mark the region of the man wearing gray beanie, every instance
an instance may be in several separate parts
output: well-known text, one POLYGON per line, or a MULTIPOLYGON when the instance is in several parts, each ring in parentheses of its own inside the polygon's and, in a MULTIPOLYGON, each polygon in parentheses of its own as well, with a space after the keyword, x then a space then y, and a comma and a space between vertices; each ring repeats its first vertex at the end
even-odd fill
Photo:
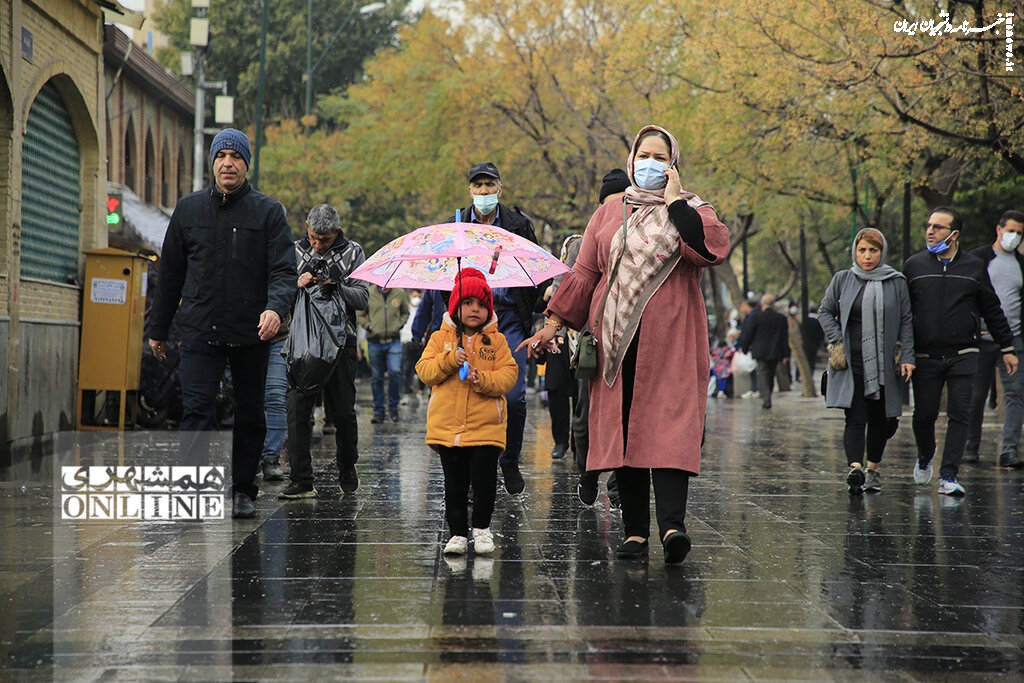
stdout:
POLYGON ((246 178, 251 157, 250 142, 243 132, 229 128, 218 133, 211 144, 210 158, 214 181, 211 186, 181 198, 172 214, 163 243, 158 283, 147 323, 148 342, 157 360, 164 361, 171 322, 175 318, 181 333, 180 372, 183 408, 180 429, 179 459, 183 465, 209 465, 210 434, 215 428, 215 407, 220 381, 227 366, 231 369, 235 403, 232 446, 232 517, 255 517, 256 479, 266 430, 264 399, 270 341, 293 306, 297 286, 296 263, 290 229, 283 205, 252 188, 246 178))

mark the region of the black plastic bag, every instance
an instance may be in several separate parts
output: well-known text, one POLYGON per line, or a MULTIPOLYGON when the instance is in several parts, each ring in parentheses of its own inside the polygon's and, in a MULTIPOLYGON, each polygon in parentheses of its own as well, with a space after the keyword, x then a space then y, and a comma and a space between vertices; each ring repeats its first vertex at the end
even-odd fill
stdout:
POLYGON ((288 337, 281 353, 285 357, 289 384, 304 392, 313 392, 321 390, 338 360, 338 354, 345 341, 345 316, 342 305, 334 299, 335 284, 309 285, 300 290, 293 312, 288 337))

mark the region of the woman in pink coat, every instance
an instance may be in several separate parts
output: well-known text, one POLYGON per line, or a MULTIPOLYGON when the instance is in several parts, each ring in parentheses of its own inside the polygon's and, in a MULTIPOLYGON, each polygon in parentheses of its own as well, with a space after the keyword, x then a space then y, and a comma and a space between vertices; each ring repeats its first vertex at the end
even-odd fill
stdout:
POLYGON ((575 267, 548 304, 546 325, 525 343, 531 355, 548 344, 562 326, 592 330, 597 340, 599 371, 590 382, 590 443, 587 470, 616 470, 619 481, 625 540, 616 552, 619 558, 638 559, 647 554, 650 529, 650 489, 653 481, 659 534, 667 564, 682 562, 691 546, 684 524, 689 478, 699 474, 709 367, 707 318, 700 280, 704 268, 723 262, 729 251, 729 230, 717 217, 711 205, 681 188, 677 164, 680 152, 674 136, 658 126, 647 125, 636 135, 627 164, 631 184, 622 199, 601 205, 588 223, 575 267))

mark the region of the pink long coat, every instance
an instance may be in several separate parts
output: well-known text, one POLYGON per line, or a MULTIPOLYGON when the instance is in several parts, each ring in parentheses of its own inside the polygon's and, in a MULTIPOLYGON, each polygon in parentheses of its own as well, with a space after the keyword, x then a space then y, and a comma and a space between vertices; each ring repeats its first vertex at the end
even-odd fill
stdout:
POLYGON ((601 330, 592 324, 598 317, 608 278, 610 241, 622 222, 622 200, 606 203, 595 212, 585 231, 574 272, 567 275, 550 302, 548 309, 575 329, 586 329, 588 321, 598 338, 598 372, 590 383, 590 396, 588 470, 606 470, 620 467, 681 469, 699 475, 709 369, 708 330, 704 297, 699 286, 703 268, 723 262, 729 251, 729 232, 709 204, 697 209, 703 220, 706 248, 716 260, 710 262, 681 241, 682 258, 645 308, 640 325, 634 391, 630 410, 628 448, 623 450, 622 403, 622 374, 609 388, 603 378, 604 356, 600 340, 601 330))

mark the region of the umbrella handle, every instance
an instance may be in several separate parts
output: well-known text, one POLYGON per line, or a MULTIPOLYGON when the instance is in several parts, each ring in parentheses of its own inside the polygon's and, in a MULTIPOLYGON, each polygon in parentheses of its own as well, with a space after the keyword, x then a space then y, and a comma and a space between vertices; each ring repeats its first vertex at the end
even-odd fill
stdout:
POLYGON ((468 377, 470 369, 470 365, 468 361, 464 361, 464 363, 460 366, 459 371, 459 377, 461 381, 466 381, 468 377))

